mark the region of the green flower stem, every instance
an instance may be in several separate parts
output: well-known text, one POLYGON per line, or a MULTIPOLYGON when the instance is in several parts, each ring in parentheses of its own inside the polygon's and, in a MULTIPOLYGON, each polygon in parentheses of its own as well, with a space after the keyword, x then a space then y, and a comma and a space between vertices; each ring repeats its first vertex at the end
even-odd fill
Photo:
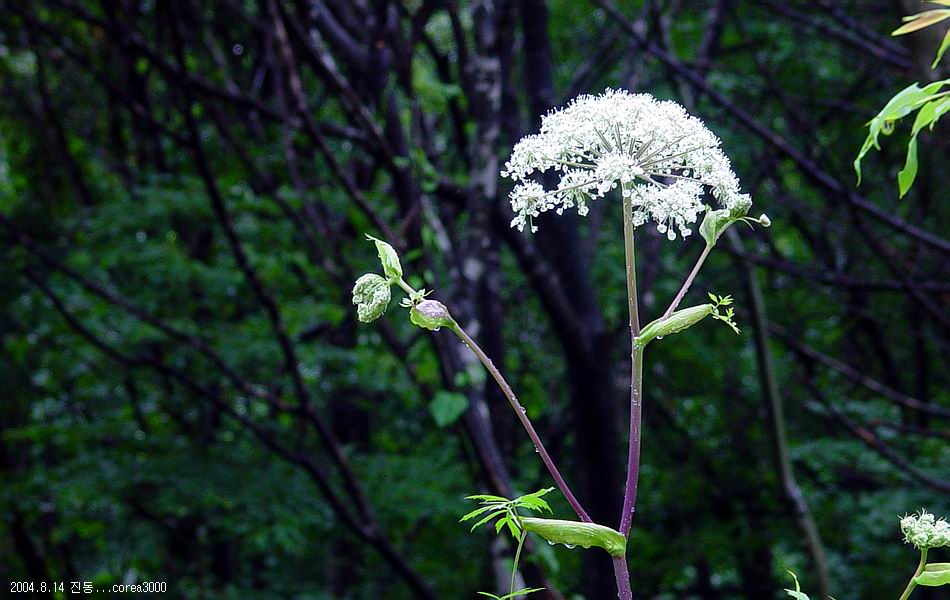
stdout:
POLYGON ((518 400, 511 387, 492 361, 459 324, 453 322, 451 329, 480 361, 493 378, 508 400, 552 477, 574 511, 582 521, 590 523, 591 519, 572 492, 551 458, 526 414, 525 410, 518 400))
POLYGON ((513 593, 515 588, 516 576, 522 550, 528 531, 522 530, 516 552, 514 556, 509 592, 510 597, 513 593))
POLYGON ((917 585, 915 578, 922 574, 927 562, 928 548, 921 548, 921 557, 917 568, 899 599, 900 600, 907 600, 917 585))
POLYGON ((703 251, 675 297, 661 318, 666 320, 675 311, 690 287, 713 247, 711 244, 707 243, 703 251))

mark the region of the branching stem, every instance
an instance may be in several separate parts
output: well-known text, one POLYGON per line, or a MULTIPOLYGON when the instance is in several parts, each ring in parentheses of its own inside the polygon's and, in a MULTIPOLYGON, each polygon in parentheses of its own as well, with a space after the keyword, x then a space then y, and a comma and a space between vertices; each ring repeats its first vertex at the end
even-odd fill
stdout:
POLYGON ((707 243, 700 256, 675 297, 661 318, 664 319, 669 318, 679 305, 695 278, 710 252, 713 246, 707 243))
POLYGON ((452 329, 454 333, 458 336, 480 361, 493 378, 513 408, 517 417, 528 434, 544 464, 555 481, 557 486, 580 519, 585 522, 593 522, 588 514, 576 498, 554 463, 526 414, 525 410, 518 400, 511 387, 492 361, 462 327, 456 323, 452 329))

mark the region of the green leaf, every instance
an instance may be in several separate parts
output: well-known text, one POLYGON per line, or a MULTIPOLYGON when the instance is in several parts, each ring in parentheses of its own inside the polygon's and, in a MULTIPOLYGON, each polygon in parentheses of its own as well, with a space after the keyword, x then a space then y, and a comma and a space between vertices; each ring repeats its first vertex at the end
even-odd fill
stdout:
POLYGON ((800 585, 796 575, 791 571, 786 571, 793 577, 795 586, 795 590, 785 589, 789 596, 793 597, 797 600, 810 600, 808 596, 800 591, 800 585))
POLYGON ((476 523, 471 527, 470 531, 473 531, 482 525, 487 523, 496 518, 507 513, 504 509, 490 514, 482 519, 476 523))
POLYGON ((930 26, 950 17, 950 10, 944 9, 934 9, 913 15, 904 17, 906 23, 891 33, 892 37, 906 34, 930 26))
POLYGON ((512 536, 516 539, 520 538, 521 533, 520 529, 513 519, 510 517, 504 520, 512 536))
POLYGON ((468 513, 460 518, 459 522, 464 522, 470 520, 475 517, 485 512, 495 509, 497 505, 488 505, 476 509, 468 513))
POLYGON ((539 512, 545 510, 550 513, 552 512, 548 503, 544 500, 541 497, 549 493, 555 489, 551 487, 533 493, 521 496, 514 500, 515 505, 539 512))
POLYGON ((382 264, 386 278, 394 279, 403 277, 403 272, 398 255, 393 247, 388 243, 367 234, 367 238, 375 243, 381 264, 382 264))
POLYGON ((493 495, 471 495, 464 498, 471 500, 489 501, 498 502, 506 502, 510 501, 507 498, 493 495))
POLYGON ((539 535, 550 542, 563 544, 569 547, 581 546, 585 548, 598 547, 605 549, 613 556, 625 556, 626 540, 620 532, 599 524, 571 521, 530 517, 523 517, 521 521, 525 530, 539 535))
POLYGON ((950 45, 950 29, 948 29, 937 52, 934 60, 931 66, 932 69, 936 69, 937 65, 941 60, 944 54, 950 45))
POLYGON ((429 405, 429 409, 437 425, 444 428, 454 423, 458 420, 468 407, 468 399, 465 395, 455 392, 450 392, 443 390, 437 391, 429 405))
POLYGON ((857 182, 859 186, 862 180, 861 161, 872 148, 881 149, 878 140, 881 133, 889 133, 893 126, 893 122, 920 108, 920 104, 939 92, 943 86, 950 83, 950 78, 933 82, 922 88, 916 82, 898 92, 868 124, 869 132, 853 164, 857 175, 857 182))
POLYGON ((544 590, 546 588, 522 588, 504 596, 503 596, 497 600, 511 600, 519 596, 522 596, 544 590))
POLYGON ((932 563, 925 566, 924 571, 918 576, 913 579, 918 585, 935 587, 945 585, 950 585, 950 563, 932 563))
POLYGON ((909 143, 904 167, 898 173, 899 197, 903 198, 914 182, 918 171, 917 148, 917 136, 913 135, 910 139, 909 143))

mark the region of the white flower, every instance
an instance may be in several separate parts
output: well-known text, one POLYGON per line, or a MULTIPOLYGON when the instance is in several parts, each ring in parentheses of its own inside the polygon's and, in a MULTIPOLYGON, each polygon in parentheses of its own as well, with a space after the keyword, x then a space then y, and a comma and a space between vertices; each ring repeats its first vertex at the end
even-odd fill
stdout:
POLYGON ((526 224, 535 232, 531 219, 552 208, 559 213, 576 206, 582 216, 587 213, 589 199, 602 197, 620 185, 634 203, 634 224, 640 226, 650 220, 656 221, 658 230, 675 240, 677 230, 684 237, 690 234, 689 227, 704 209, 702 199, 705 189, 727 210, 748 200, 748 196, 740 193, 739 184, 728 159, 719 148, 720 140, 698 119, 689 115, 681 106, 671 101, 659 101, 647 94, 631 94, 623 90, 608 90, 600 96, 582 95, 563 108, 544 115, 539 133, 527 136, 517 143, 501 174, 517 182, 510 196, 512 208, 516 214, 511 225, 523 230, 526 224), (529 176, 551 170, 562 173, 557 188, 547 191, 529 176))
POLYGON ((905 516, 900 521, 900 525, 905 537, 905 542, 912 544, 919 549, 950 546, 950 524, 944 519, 937 520, 934 515, 922 509, 918 514, 905 516))

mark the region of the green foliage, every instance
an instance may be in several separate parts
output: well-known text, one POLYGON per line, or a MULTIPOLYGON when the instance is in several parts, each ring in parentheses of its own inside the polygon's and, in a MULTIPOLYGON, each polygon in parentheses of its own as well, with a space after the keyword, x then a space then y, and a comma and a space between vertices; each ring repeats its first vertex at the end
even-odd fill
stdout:
POLYGON ((917 172, 917 135, 925 127, 932 129, 943 114, 950 109, 950 98, 941 89, 950 83, 950 79, 933 82, 921 88, 916 82, 894 96, 876 116, 868 123, 869 133, 854 163, 859 185, 862 178, 861 161, 871 148, 881 149, 878 140, 880 134, 889 135, 894 131, 895 122, 916 111, 917 115, 913 126, 905 164, 898 176, 900 196, 904 196, 914 182, 917 172))
POLYGON ((388 243, 367 234, 367 239, 374 242, 378 253, 380 262, 383 268, 385 276, 391 280, 400 279, 403 275, 403 270, 398 255, 393 247, 388 243))
POLYGON ((492 495, 477 495, 467 496, 466 499, 478 501, 481 506, 463 516, 459 522, 466 522, 481 517, 471 528, 471 531, 496 519, 494 532, 499 533, 506 527, 514 539, 519 539, 522 533, 521 516, 518 512, 519 509, 529 510, 535 512, 551 512, 550 506, 542 497, 554 490, 554 488, 546 488, 533 493, 521 496, 511 500, 503 497, 492 495))
MULTIPOLYGON (((40 0, 0 12, 0 210, 51 256, 185 332, 198 335, 256 390, 275 394, 274 404, 238 390, 206 356, 98 296, 29 253, 0 226, 0 455, 0 562, 12 577, 28 577, 29 564, 13 543, 13 526, 23 526, 51 577, 70 573, 113 582, 135 575, 176 582, 174 597, 344 600, 416 598, 376 553, 348 529, 302 467, 288 462, 221 409, 232 408, 294 454, 330 470, 333 466, 293 392, 292 371, 211 207, 181 120, 187 82, 213 176, 249 257, 284 319, 314 411, 328 417, 382 527, 403 557, 444 598, 462 597, 485 579, 490 559, 480 536, 457 534, 463 494, 482 478, 463 427, 436 427, 425 390, 481 388, 483 369, 450 371, 430 339, 404 318, 387 319, 386 327, 360 327, 348 297, 357 275, 382 271, 361 235, 375 227, 294 117, 283 121, 281 51, 260 3, 196 3, 183 30, 188 74, 174 75, 172 12, 144 2, 133 16, 77 2, 76 10, 40 0), (138 362, 123 366, 79 334, 27 275, 27 268, 54 292, 77 323, 138 362), (172 366, 220 396, 220 406, 150 364, 172 366), (77 196, 77 177, 90 188, 91 202, 77 196), (95 26, 78 16, 87 10, 103 23, 95 26)), ((660 425, 645 436, 640 510, 630 544, 638 597, 689 597, 707 571, 716 593, 729 594, 748 580, 778 591, 785 566, 808 564, 800 537, 784 513, 771 463, 753 346, 719 327, 697 327, 675 342, 651 346, 651 369, 660 374, 644 408, 660 425), (730 360, 711 348, 736 348, 730 360)), ((452 186, 467 194, 479 146, 465 88, 475 30, 470 2, 417 12, 426 3, 408 2, 382 30, 417 41, 391 55, 413 71, 379 74, 386 94, 375 94, 376 82, 331 47, 342 80, 357 95, 343 97, 302 59, 298 63, 310 114, 333 157, 378 217, 399 228, 399 238, 420 246, 400 258, 453 301, 470 300, 455 271, 464 265, 439 251, 444 242, 465 244, 474 214, 452 186), (401 181, 361 119, 404 139, 412 181, 401 181), (420 212, 403 213, 401 186, 423 188, 420 212), (389 105, 409 124, 401 133, 389 105)), ((694 93, 695 112, 717 129, 740 177, 759 205, 784 224, 763 245, 748 246, 773 324, 792 328, 797 341, 854 367, 863 378, 947 407, 941 332, 854 228, 844 204, 704 93, 694 93)), ((904 72, 748 1, 726 11, 717 53, 698 55, 713 9, 701 3, 671 3, 664 42, 675 60, 698 60, 712 88, 841 179, 840 158, 853 155, 862 107, 883 107, 904 72)), ((489 325, 506 352, 497 358, 543 435, 556 434, 565 477, 585 471, 596 485, 602 475, 585 460, 585 439, 569 431, 594 402, 583 376, 607 381, 612 407, 630 355, 614 334, 626 328, 622 245, 615 241, 616 206, 604 202, 579 224, 575 243, 584 257, 570 272, 594 280, 585 327, 598 328, 596 364, 577 365, 536 279, 504 236, 497 236, 497 321, 489 325)), ((874 598, 905 583, 907 554, 890 525, 893 515, 920 504, 948 511, 946 495, 934 492, 842 429, 803 383, 806 370, 782 340, 771 339, 789 415, 789 440, 833 567, 834 585, 857 598, 874 598)), ((629 61, 628 42, 615 19, 580 2, 553 0, 548 4, 556 104, 575 90, 594 92, 635 79, 657 96, 684 100, 682 81, 656 59, 629 61)), ((941 476, 950 457, 946 441, 890 429, 889 425, 938 428, 938 423, 814 362, 809 383, 922 473, 941 476)), ((894 229, 867 224, 930 304, 940 301, 941 253, 931 253, 894 229)), ((652 254, 656 235, 644 227, 645 310, 673 296, 700 235, 681 253, 652 254)), ((501 70, 510 78, 503 105, 513 128, 530 129, 522 23, 511 22, 501 70)), ((586 592, 584 554, 538 543, 549 580, 567 597, 586 592)), ((530 443, 505 435, 507 466, 517 488, 538 489, 546 479, 530 443)), ((894 213, 924 230, 940 232, 947 221, 946 202, 902 204, 894 213)), ((696 284, 742 290, 730 256, 713 257, 696 284)), ((869 200, 890 211, 880 176, 901 166, 885 151, 862 185, 869 200)), ((870 30, 887 31, 886 13, 841 9, 870 30)), ((568 243, 534 246, 549 266, 563 266, 568 243)), ((584 287, 564 292, 578 307, 587 302, 584 287)), ((625 14, 635 15, 643 3, 616 1, 625 14)), ((917 181, 939 199, 941 180, 917 181)), ((367 51, 391 38, 365 35, 367 51)), ((290 30, 294 50, 307 43, 290 30)), ((337 3, 340 9, 385 4, 337 3)), ((545 495, 557 514, 565 506, 545 495)))
POLYGON ((444 428, 454 423, 458 420, 468 407, 468 398, 463 394, 441 390, 434 395, 429 405, 429 410, 437 425, 444 428))
POLYGON ((794 572, 788 571, 789 575, 791 575, 794 580, 795 590, 785 589, 786 593, 797 600, 810 600, 806 594, 801 592, 800 585, 797 577, 794 572))
MULTIPOLYGON (((899 196, 903 198, 913 185, 918 173, 918 133, 926 127, 932 131, 942 115, 950 109, 950 92, 942 91, 943 86, 950 84, 950 78, 926 84, 922 89, 916 82, 894 96, 876 116, 868 123, 869 133, 854 163, 859 186, 862 178, 861 161, 872 147, 880 150, 878 139, 880 134, 889 135, 893 132, 896 122, 916 111, 917 115, 914 121, 907 149, 904 166, 898 173, 899 196)), ((935 9, 904 17, 905 24, 891 33, 895 36, 904 35, 936 24, 950 17, 950 9, 935 9)), ((935 70, 950 43, 950 31, 948 29, 937 52, 931 68, 935 70)), ((937 3, 947 4, 941 0, 937 3)))
POLYGON ((545 588, 523 588, 507 594, 500 596, 487 592, 482 591, 476 592, 480 595, 497 600, 511 600, 519 596, 527 595, 536 592, 541 591, 545 588))
MULTIPOLYGON (((936 24, 950 17, 950 9, 933 9, 916 14, 903 17, 905 24, 892 32, 893 37, 913 32, 936 24)), ((950 29, 948 29, 944 36, 931 67, 932 69, 936 68, 947 48, 950 47, 950 29)), ((950 6, 946 0, 930 0, 934 3, 946 6, 950 6)))

